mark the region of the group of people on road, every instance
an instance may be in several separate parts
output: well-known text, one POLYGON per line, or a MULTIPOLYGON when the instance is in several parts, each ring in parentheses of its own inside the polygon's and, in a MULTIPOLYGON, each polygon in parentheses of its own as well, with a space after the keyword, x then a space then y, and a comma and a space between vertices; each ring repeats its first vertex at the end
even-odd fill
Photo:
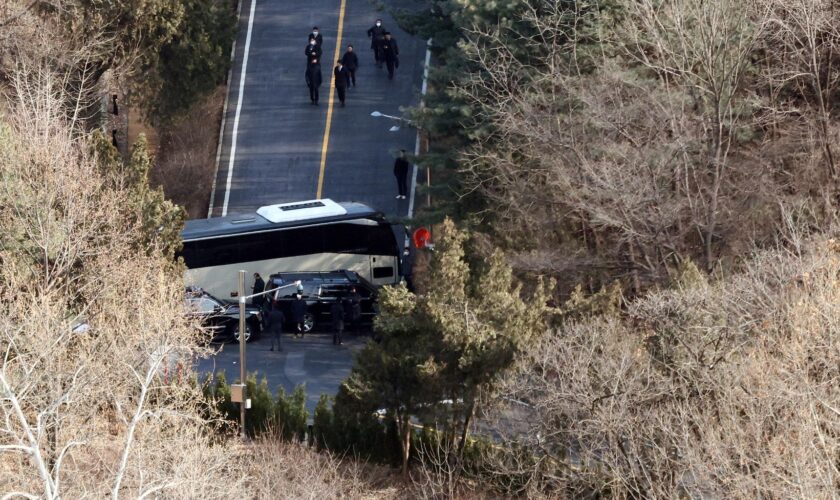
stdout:
MULTIPOLYGON (((371 48, 374 54, 374 59, 377 67, 382 69, 383 63, 387 68, 389 80, 393 80, 395 71, 399 66, 399 48, 396 40, 382 25, 382 19, 377 19, 374 25, 366 33, 371 40, 371 48)), ((323 51, 323 36, 316 25, 309 34, 305 52, 307 63, 305 74, 305 81, 309 91, 310 100, 312 105, 319 105, 319 90, 323 82, 321 63, 323 51)), ((346 101, 347 89, 351 87, 356 88, 356 72, 359 66, 359 60, 352 44, 348 45, 344 54, 337 61, 333 70, 333 81, 340 104, 344 108, 346 101)))
MULTIPOLYGON (((330 317, 332 325, 334 345, 342 345, 345 325, 349 324, 355 333, 359 332, 361 316, 361 298, 354 286, 348 293, 337 298, 330 304, 330 317)), ((278 351, 282 351, 281 338, 286 318, 278 300, 266 300, 266 295, 258 295, 252 299, 252 303, 263 311, 265 331, 271 335, 271 351, 275 351, 275 342, 278 351)), ((291 322, 295 327, 295 338, 303 338, 306 332, 305 320, 308 309, 307 303, 303 296, 303 290, 299 287, 289 307, 291 322)), ((259 294, 265 292, 265 282, 258 273, 254 273, 253 294, 259 294)))

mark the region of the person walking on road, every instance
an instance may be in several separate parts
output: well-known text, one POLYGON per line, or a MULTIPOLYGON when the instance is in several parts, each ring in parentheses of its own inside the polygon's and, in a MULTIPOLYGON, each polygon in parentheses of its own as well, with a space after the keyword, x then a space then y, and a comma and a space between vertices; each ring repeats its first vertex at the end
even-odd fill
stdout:
POLYGON ((340 298, 336 298, 335 302, 331 303, 330 310, 333 332, 333 345, 343 345, 342 336, 344 329, 344 312, 340 298))
POLYGON ((295 324, 297 333, 295 335, 302 338, 305 332, 304 323, 307 310, 307 306, 300 293, 296 293, 296 299, 292 301, 291 310, 292 319, 295 324))
POLYGON ((267 330, 271 335, 271 351, 274 351, 275 340, 276 342, 278 351, 282 351, 281 342, 282 328, 285 318, 278 304, 275 300, 271 305, 271 309, 267 317, 267 330))
POLYGON ((323 42, 323 38, 322 34, 319 33, 319 28, 316 26, 314 26, 311 33, 310 33, 308 37, 310 41, 315 40, 316 44, 320 48, 323 42))
POLYGON ((406 151, 402 148, 399 155, 396 159, 394 165, 394 173, 397 182, 398 192, 397 199, 406 199, 407 191, 407 178, 410 165, 406 157, 406 151))
POLYGON ((319 88, 322 83, 321 67, 317 59, 313 58, 308 65, 306 70, 305 77, 306 83, 309 89, 310 100, 313 105, 317 105, 319 101, 319 88))
POLYGON ((380 46, 382 55, 387 67, 389 80, 393 80, 395 68, 399 68, 399 51, 397 41, 391 36, 390 32, 386 32, 383 40, 380 46))
POLYGON ((345 107, 346 91, 350 81, 349 73, 340 59, 334 69, 334 83, 338 97, 342 107, 345 107))
POLYGON ((316 59, 320 60, 322 52, 322 49, 315 39, 310 38, 306 46, 305 50, 305 54, 307 58, 307 61, 311 61, 312 59, 316 59))
POLYGON ((384 39, 385 29, 382 25, 382 19, 377 19, 373 27, 367 30, 367 34, 371 41, 371 48, 374 53, 375 62, 377 67, 381 69, 383 61, 381 51, 381 44, 384 39))
POLYGON ((352 45, 348 45, 347 50, 342 57, 341 61, 346 69, 350 78, 353 87, 356 88, 356 79, 355 75, 359 64, 357 55, 355 53, 352 45))

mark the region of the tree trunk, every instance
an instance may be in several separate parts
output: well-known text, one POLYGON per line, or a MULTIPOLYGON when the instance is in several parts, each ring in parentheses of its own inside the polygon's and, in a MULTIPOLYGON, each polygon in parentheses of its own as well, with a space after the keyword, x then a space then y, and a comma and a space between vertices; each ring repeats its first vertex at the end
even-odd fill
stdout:
POLYGON ((460 443, 459 442, 458 455, 459 462, 463 460, 463 455, 464 451, 470 423, 474 413, 475 407, 475 400, 473 399, 470 404, 468 412, 465 416, 460 443))
POLYGON ((397 415, 397 425, 400 436, 400 440, 402 455, 402 474, 404 478, 408 478, 408 467, 410 452, 410 440, 411 436, 410 417, 397 415))

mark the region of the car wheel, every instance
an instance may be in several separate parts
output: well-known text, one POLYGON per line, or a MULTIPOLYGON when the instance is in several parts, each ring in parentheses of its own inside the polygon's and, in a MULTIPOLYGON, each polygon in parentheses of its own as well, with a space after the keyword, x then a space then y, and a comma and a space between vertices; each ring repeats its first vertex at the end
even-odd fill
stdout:
POLYGON ((315 316, 311 313, 305 313, 303 320, 303 329, 306 333, 310 332, 314 329, 315 325, 315 316))
MULTIPOLYGON (((246 322, 245 329, 245 339, 246 343, 251 341, 252 337, 253 327, 246 322)), ((238 323, 233 326, 233 333, 232 337, 237 344, 240 340, 239 324, 238 323)))

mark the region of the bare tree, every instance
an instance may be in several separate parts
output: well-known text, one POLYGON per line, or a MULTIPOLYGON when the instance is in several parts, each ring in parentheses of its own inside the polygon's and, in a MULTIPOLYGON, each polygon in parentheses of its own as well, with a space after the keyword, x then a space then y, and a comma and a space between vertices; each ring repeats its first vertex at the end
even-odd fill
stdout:
POLYGON ((573 496, 598 493, 614 498, 700 496, 751 498, 770 496, 828 498, 836 491, 838 468, 835 458, 840 446, 837 412, 840 402, 837 382, 840 351, 833 338, 840 314, 836 303, 838 260, 836 241, 809 242, 802 253, 771 251, 756 254, 743 272, 716 284, 699 279, 678 281, 674 289, 651 294, 633 304, 626 316, 598 318, 564 326, 534 346, 518 377, 511 381, 507 398, 526 403, 528 411, 516 440, 528 443, 542 468, 543 483, 573 492, 573 496))

